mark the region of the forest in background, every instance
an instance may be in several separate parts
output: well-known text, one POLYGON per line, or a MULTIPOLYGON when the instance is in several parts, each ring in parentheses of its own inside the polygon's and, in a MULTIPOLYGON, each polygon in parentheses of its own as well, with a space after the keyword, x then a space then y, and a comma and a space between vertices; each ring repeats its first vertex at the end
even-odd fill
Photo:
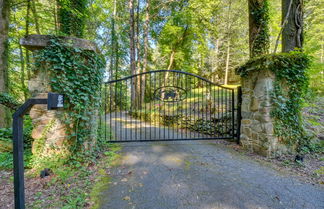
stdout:
MULTIPOLYGON (((77 15, 83 16, 86 22, 83 37, 96 42, 105 58, 107 63, 106 80, 118 78, 135 73, 161 69, 171 69, 180 70, 197 74, 207 78, 217 83, 226 84, 238 84, 240 80, 239 76, 235 75, 234 69, 249 59, 248 24, 248 13, 247 2, 243 0, 183 0, 179 1, 171 0, 90 0, 88 4, 88 12, 77 15)), ((9 93, 21 102, 30 97, 27 86, 29 78, 33 75, 32 54, 20 46, 19 39, 30 34, 47 34, 60 35, 58 16, 58 5, 56 0, 12 0, 10 6, 9 45, 9 67, 7 80, 9 93)), ((313 57, 313 64, 310 70, 311 80, 311 86, 316 92, 321 93, 323 89, 324 49, 324 0, 319 0, 305 1, 305 38, 304 51, 313 57)), ((270 53, 274 51, 281 25, 281 0, 270 1, 270 38, 271 42, 270 53)), ((279 41, 277 52, 281 50, 279 41)))
MULTIPOLYGON (((248 20, 248 3, 244 0, 183 0, 179 1, 169 0, 93 0, 89 1, 77 1, 80 5, 87 4, 86 12, 71 11, 85 20, 85 29, 82 37, 96 42, 105 58, 107 63, 106 76, 105 81, 123 77, 127 75, 153 70, 168 69, 180 70, 200 75, 220 84, 239 84, 240 80, 239 76, 235 75, 234 69, 249 59, 248 20)), ((8 87, 8 93, 14 96, 18 101, 22 102, 31 96, 27 87, 28 81, 33 75, 33 60, 30 52, 20 46, 19 41, 22 37, 31 34, 43 34, 64 35, 60 29, 58 17, 59 7, 64 6, 64 0, 59 6, 56 0, 11 0, 10 5, 10 16, 9 35, 8 58, 9 62, 8 75, 5 82, 8 87)), ((313 63, 310 71, 312 89, 319 94, 323 93, 324 45, 324 2, 320 0, 305 1, 305 32, 304 51, 313 57, 313 63)), ((274 52, 278 43, 277 52, 281 51, 280 43, 277 39, 281 26, 281 0, 270 1, 270 53, 274 52)), ((66 6, 67 11, 71 8, 66 6)))

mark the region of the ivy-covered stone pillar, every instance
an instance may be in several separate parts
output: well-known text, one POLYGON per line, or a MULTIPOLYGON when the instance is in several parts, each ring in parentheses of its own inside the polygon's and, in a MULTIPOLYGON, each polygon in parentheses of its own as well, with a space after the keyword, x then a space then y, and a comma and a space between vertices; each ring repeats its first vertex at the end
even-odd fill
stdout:
MULTIPOLYGON (((242 76, 241 82, 242 88, 242 103, 241 140, 241 144, 252 151, 265 155, 268 155, 276 144, 276 142, 273 131, 273 122, 270 116, 271 106, 271 98, 270 94, 273 89, 273 83, 275 79, 273 73, 269 71, 258 72, 252 71, 246 76, 242 76)), ((269 0, 248 0, 249 14, 249 35, 250 57, 252 59, 269 53, 270 40, 269 29, 269 0)))
POLYGON ((274 73, 268 70, 260 72, 253 72, 249 73, 246 77, 242 77, 242 105, 241 140, 241 144, 245 147, 251 151, 264 155, 270 155, 273 151, 277 150, 278 140, 274 133, 274 122, 271 116, 271 110, 272 106, 271 97, 274 87, 275 77, 274 73))
POLYGON ((93 149, 97 140, 97 118, 98 104, 100 99, 99 94, 103 73, 103 63, 98 57, 98 49, 95 44, 87 40, 69 37, 56 37, 44 35, 30 35, 20 40, 21 45, 33 52, 35 61, 32 78, 29 81, 28 87, 31 93, 32 97, 42 98, 46 98, 48 92, 53 92, 60 93, 65 95, 65 107, 61 110, 49 111, 42 105, 37 105, 31 109, 30 113, 34 126, 32 133, 33 141, 32 151, 36 159, 41 161, 55 157, 69 156, 73 152, 93 149))
POLYGON ((309 60, 308 56, 300 52, 293 52, 289 53, 285 53, 265 55, 250 60, 244 65, 238 68, 237 72, 242 78, 242 114, 241 137, 241 144, 249 150, 266 156, 270 156, 280 154, 299 152, 309 142, 307 134, 303 128, 301 112, 302 108, 303 98, 308 84, 307 69, 309 65, 309 60))

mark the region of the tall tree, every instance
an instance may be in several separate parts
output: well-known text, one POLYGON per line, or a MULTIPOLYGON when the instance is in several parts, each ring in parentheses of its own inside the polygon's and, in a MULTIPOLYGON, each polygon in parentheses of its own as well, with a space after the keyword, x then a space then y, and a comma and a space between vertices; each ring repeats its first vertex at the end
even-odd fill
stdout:
POLYGON ((110 64, 110 73, 111 79, 112 81, 115 75, 116 80, 117 78, 116 79, 117 74, 117 70, 114 74, 114 65, 116 64, 116 60, 115 60, 117 55, 116 52, 116 32, 115 26, 117 11, 117 0, 114 0, 113 10, 113 14, 111 18, 111 47, 110 64))
POLYGON ((225 71, 225 75, 224 84, 227 85, 228 83, 228 76, 230 60, 230 55, 231 39, 231 35, 230 37, 231 29, 231 13, 232 13, 231 9, 232 1, 230 0, 229 3, 228 10, 227 27, 228 34, 227 47, 226 66, 225 71))
MULTIPOLYGON (((144 34, 144 51, 143 64, 143 68, 142 72, 147 72, 148 70, 148 59, 149 43, 149 39, 150 21, 150 0, 146 0, 145 15, 144 34)), ((141 103, 144 103, 145 91, 145 86, 146 78, 145 74, 142 78, 141 84, 142 86, 141 99, 141 103)))
POLYGON ((21 74, 20 72, 21 76, 20 79, 22 88, 23 90, 24 96, 24 100, 27 100, 27 89, 25 83, 25 61, 24 59, 22 46, 19 43, 19 50, 20 58, 21 70, 21 74))
MULTIPOLYGON (((30 24, 30 16, 31 4, 31 0, 27 0, 26 16, 25 29, 26 33, 25 31, 25 36, 28 36, 29 34, 30 28, 29 30, 30 24)), ((29 80, 31 76, 30 73, 30 64, 29 66, 30 61, 29 52, 30 51, 26 50, 26 55, 25 53, 26 59, 26 67, 27 73, 27 77, 29 80)), ((39 31, 39 28, 38 29, 39 31)), ((24 91, 25 93, 25 90, 24 91)))
POLYGON ((303 16, 303 0, 282 0, 282 22, 286 22, 283 28, 282 37, 282 50, 283 52, 287 52, 295 50, 297 48, 301 49, 303 46, 303 23, 304 25, 303 16))
MULTIPOLYGON (((131 73, 132 75, 136 74, 136 49, 135 30, 135 9, 134 0, 129 0, 129 19, 130 29, 129 33, 130 45, 129 50, 130 48, 130 67, 131 73)), ((133 107, 136 106, 136 81, 137 79, 135 77, 133 80, 132 78, 131 91, 131 99, 133 107)))
POLYGON ((140 32, 140 25, 141 27, 140 20, 141 22, 140 13, 140 0, 137 0, 136 17, 136 32, 135 36, 136 46, 136 54, 137 72, 135 73, 139 73, 141 70, 141 49, 140 32))
POLYGON ((269 4, 268 0, 250 0, 248 1, 249 11, 249 33, 250 57, 255 57, 263 54, 267 54, 269 52, 270 42, 269 31, 269 27, 268 25, 270 17, 269 16, 269 4))
MULTIPOLYGON (((0 93, 7 93, 8 91, 8 38, 9 24, 10 2, 9 0, 0 0, 0 93)), ((5 108, 5 107, 0 104, 0 128, 7 127, 9 122, 8 114, 5 108)))
MULTIPOLYGON (((136 62, 137 66, 136 73, 137 74, 141 72, 142 63, 141 62, 141 50, 140 31, 141 22, 140 13, 140 0, 137 0, 136 13, 136 31, 135 35, 136 49, 136 62)), ((137 107, 140 108, 141 108, 142 102, 141 101, 142 95, 141 97, 142 92, 141 87, 143 87, 142 82, 141 76, 138 76, 136 79, 136 89, 137 107), (139 97, 141 98, 138 98, 139 97)))
POLYGON ((38 0, 31 0, 31 8, 33 15, 34 19, 35 27, 37 34, 41 34, 40 29, 39 23, 39 19, 36 6, 36 1, 38 0))
POLYGON ((150 21, 150 0, 146 0, 145 16, 144 33, 144 49, 143 66, 143 72, 146 72, 148 67, 148 57, 149 43, 149 39, 150 21))

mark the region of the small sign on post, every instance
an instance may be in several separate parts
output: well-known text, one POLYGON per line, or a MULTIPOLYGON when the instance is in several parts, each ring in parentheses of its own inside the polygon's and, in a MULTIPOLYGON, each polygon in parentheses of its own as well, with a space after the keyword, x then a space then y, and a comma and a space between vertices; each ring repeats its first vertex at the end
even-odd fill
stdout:
POLYGON ((48 110, 53 110, 61 108, 65 107, 64 106, 64 95, 55 93, 48 93, 48 110))

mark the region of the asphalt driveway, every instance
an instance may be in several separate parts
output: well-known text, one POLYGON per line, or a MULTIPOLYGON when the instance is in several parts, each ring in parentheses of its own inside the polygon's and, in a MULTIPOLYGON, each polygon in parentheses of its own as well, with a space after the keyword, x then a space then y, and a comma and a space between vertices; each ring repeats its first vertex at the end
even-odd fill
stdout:
POLYGON ((207 141, 188 141, 184 142, 136 142, 122 144, 120 165, 111 168, 111 181, 101 196, 101 208, 106 209, 231 209, 281 208, 298 209, 324 209, 324 187, 303 183, 294 177, 281 173, 230 150, 224 146, 207 141))

